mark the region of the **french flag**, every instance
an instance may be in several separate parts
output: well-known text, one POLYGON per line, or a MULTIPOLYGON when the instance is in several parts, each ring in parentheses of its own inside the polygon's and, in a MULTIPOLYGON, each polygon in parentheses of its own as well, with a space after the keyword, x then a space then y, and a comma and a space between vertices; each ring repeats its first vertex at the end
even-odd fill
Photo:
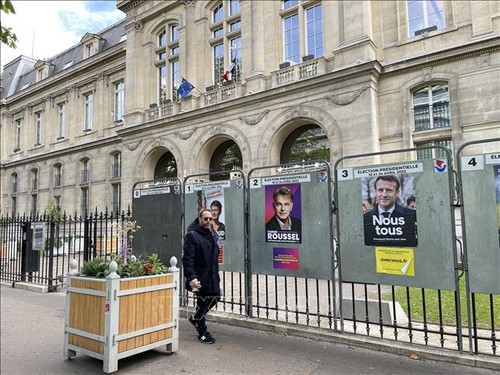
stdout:
POLYGON ((232 79, 232 75, 235 69, 236 65, 236 57, 233 57, 229 66, 222 76, 222 80, 225 81, 229 81, 232 79))

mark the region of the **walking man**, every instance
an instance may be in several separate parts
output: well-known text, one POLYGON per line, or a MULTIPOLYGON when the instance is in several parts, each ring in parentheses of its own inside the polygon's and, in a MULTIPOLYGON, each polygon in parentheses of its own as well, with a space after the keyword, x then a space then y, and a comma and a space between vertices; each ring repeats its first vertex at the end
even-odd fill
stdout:
POLYGON ((221 299, 220 282, 218 261, 219 249, 217 241, 218 237, 217 233, 212 229, 211 222, 213 219, 211 210, 207 209, 203 209, 199 213, 197 218, 189 225, 187 233, 184 240, 184 252, 183 261, 184 273, 186 280, 186 289, 195 293, 197 305, 195 315, 190 317, 189 321, 194 325, 198 332, 198 339, 202 342, 208 344, 212 344, 216 341, 211 334, 207 331, 206 320, 206 315, 209 311, 221 299))

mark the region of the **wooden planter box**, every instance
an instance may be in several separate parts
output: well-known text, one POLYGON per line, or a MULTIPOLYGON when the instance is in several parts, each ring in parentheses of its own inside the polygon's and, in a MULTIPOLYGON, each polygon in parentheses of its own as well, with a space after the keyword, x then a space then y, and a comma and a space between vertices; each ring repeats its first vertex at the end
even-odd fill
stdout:
POLYGON ((71 275, 72 271, 68 275, 65 314, 64 345, 64 357, 69 359, 75 356, 77 352, 88 355, 103 361, 103 371, 108 374, 118 370, 118 360, 129 356, 165 345, 167 351, 174 352, 178 350, 179 320, 179 270, 175 267, 176 261, 171 261, 170 273, 160 275, 121 279, 114 271, 105 279, 71 275))

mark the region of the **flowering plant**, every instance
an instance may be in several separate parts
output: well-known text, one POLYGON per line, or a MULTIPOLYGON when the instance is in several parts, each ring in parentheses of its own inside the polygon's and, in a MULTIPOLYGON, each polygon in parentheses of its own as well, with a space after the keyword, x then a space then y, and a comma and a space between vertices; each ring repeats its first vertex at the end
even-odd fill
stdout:
POLYGON ((132 248, 133 234, 141 228, 136 221, 127 219, 120 222, 119 221, 115 222, 111 225, 115 232, 116 237, 121 240, 121 247, 118 251, 118 256, 126 261, 132 253, 132 248))
POLYGON ((126 263, 123 258, 122 258, 113 253, 109 259, 97 257, 92 260, 84 262, 82 268, 82 275, 100 278, 105 278, 110 274, 109 266, 112 261, 116 262, 118 266, 116 273, 123 278, 144 276, 151 275, 165 274, 168 270, 156 253, 154 253, 146 257, 142 256, 136 257, 131 255, 126 263))
POLYGON ((101 257, 97 257, 92 260, 84 262, 82 268, 82 274, 95 277, 107 277, 110 272, 108 267, 112 261, 116 262, 118 266, 116 273, 123 278, 162 274, 167 273, 167 268, 156 253, 154 253, 146 257, 142 255, 138 257, 132 255, 132 243, 133 235, 140 227, 135 220, 125 220, 118 222, 112 224, 116 237, 121 240, 121 245, 116 254, 112 253, 110 259, 105 259, 101 257))

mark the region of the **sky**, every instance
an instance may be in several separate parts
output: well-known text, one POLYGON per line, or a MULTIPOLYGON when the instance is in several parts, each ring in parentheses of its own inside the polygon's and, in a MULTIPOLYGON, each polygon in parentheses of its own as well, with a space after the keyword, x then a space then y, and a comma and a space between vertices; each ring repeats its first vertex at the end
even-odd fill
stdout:
POLYGON ((21 55, 41 59, 52 57, 76 45, 87 32, 97 33, 125 18, 125 14, 116 8, 116 0, 99 1, 95 0, 87 1, 35 1, 11 0, 15 10, 15 14, 9 14, 1 13, 1 26, 11 28, 18 38, 17 49, 12 49, 4 44, 0 44, 1 70, 3 70, 4 65, 21 55))

